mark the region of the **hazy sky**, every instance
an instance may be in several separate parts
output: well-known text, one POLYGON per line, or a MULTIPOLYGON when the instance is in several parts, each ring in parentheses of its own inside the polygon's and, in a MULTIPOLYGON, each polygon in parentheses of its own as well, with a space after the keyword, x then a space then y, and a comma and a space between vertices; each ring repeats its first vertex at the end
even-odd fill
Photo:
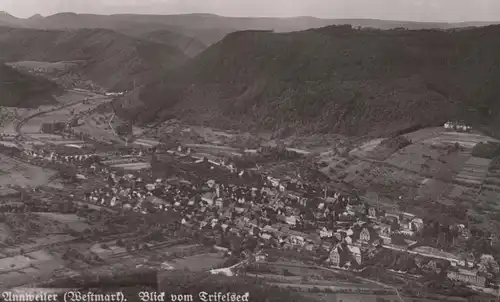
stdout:
POLYGON ((371 18, 395 20, 430 21, 500 21, 500 0, 0 0, 0 11, 4 10, 18 17, 28 17, 38 12, 44 16, 60 12, 95 13, 105 14, 120 13, 161 14, 196 13, 213 13, 228 16, 267 16, 271 17, 310 16, 329 18, 371 18))

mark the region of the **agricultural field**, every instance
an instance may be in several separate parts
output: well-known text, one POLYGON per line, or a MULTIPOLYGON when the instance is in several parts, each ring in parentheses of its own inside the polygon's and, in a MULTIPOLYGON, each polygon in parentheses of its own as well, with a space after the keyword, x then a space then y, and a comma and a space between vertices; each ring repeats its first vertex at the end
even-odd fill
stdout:
POLYGON ((4 288, 23 284, 35 281, 40 277, 49 275, 59 270, 63 263, 61 260, 44 251, 36 251, 27 254, 6 258, 0 259, 0 287, 4 288))
POLYGON ((63 139, 59 140, 50 140, 46 142, 53 145, 80 145, 85 144, 85 141, 79 140, 66 140, 63 139))
POLYGON ((59 96, 56 98, 59 103, 63 104, 67 104, 75 102, 79 100, 83 100, 85 98, 91 98, 99 96, 94 93, 90 92, 72 91, 66 91, 63 95, 59 96))
POLYGON ((79 61, 69 61, 53 62, 31 61, 21 61, 17 62, 10 62, 5 64, 14 68, 22 69, 35 70, 42 72, 46 72, 49 73, 57 71, 64 71, 77 66, 79 61))
MULTIPOLYGON (((93 253, 99 257, 99 258, 104 259, 114 258, 120 256, 125 256, 127 255, 127 251, 125 247, 117 246, 115 242, 110 242, 108 243, 99 243, 92 246, 89 250, 92 254, 93 253)), ((147 244, 148 246, 151 244, 147 244)))
POLYGON ((172 250, 178 246, 174 240, 167 240, 160 242, 142 242, 142 240, 137 241, 137 238, 129 238, 120 242, 115 240, 106 242, 102 242, 92 245, 89 249, 90 252, 96 255, 100 258, 108 261, 113 260, 119 260, 123 258, 126 258, 137 252, 146 257, 147 258, 152 255, 151 251, 154 250, 154 254, 158 256, 169 256, 172 250))
POLYGON ((138 265, 157 265, 161 263, 161 267, 182 270, 187 269, 193 271, 206 271, 224 263, 227 259, 220 253, 215 253, 200 245, 176 245, 176 242, 171 240, 162 242, 134 243, 133 238, 127 243, 119 244, 115 241, 104 243, 95 244, 88 249, 88 252, 95 255, 108 263, 118 263, 134 259, 138 265))
POLYGON ((77 232, 82 232, 87 229, 90 229, 91 227, 85 220, 75 214, 66 214, 47 212, 43 212, 39 213, 33 213, 47 219, 58 222, 64 224, 68 228, 73 230, 77 232))
POLYGON ((466 148, 473 148, 477 144, 481 142, 489 141, 493 141, 498 142, 498 140, 492 138, 478 133, 472 133, 450 132, 442 131, 438 136, 430 137, 422 141, 424 143, 430 145, 440 145, 453 144, 457 142, 462 146, 466 148))
POLYGON ((439 180, 427 178, 422 181, 422 182, 418 190, 418 194, 416 198, 423 201, 428 200, 439 200, 441 197, 446 195, 450 190, 453 184, 447 183, 439 180))
POLYGON ((32 109, 21 108, 7 107, 0 106, 0 133, 3 135, 16 135, 15 126, 22 118, 27 116, 34 112, 32 109))
POLYGON ((22 125, 21 130, 22 132, 27 133, 40 133, 41 131, 41 124, 45 121, 41 118, 36 118, 38 119, 30 119, 29 121, 22 125))
POLYGON ((6 224, 10 227, 12 235, 16 238, 15 243, 16 245, 23 244, 29 244, 33 240, 41 236, 45 236, 56 233, 60 233, 64 231, 66 227, 66 224, 55 220, 32 213, 5 213, 3 216, 6 224))
POLYGON ((472 156, 472 151, 475 145, 484 141, 497 141, 489 137, 476 133, 463 133, 447 132, 440 128, 427 128, 403 135, 412 143, 401 148, 391 149, 392 145, 401 146, 396 138, 390 141, 374 140, 362 144, 341 156, 338 152, 332 151, 321 154, 318 158, 318 164, 320 171, 338 185, 342 185, 348 189, 356 189, 361 196, 368 191, 378 193, 380 205, 393 206, 396 201, 409 211, 419 208, 428 208, 422 203, 431 202, 438 202, 444 207, 452 207, 456 205, 469 209, 469 214, 484 220, 486 216, 497 215, 487 209, 497 208, 493 201, 500 197, 490 191, 500 190, 500 167, 498 159, 485 159, 472 156))
POLYGON ((9 177, 4 177, 0 178, 0 186, 10 185, 10 184, 14 183, 21 186, 38 186, 46 184, 56 173, 55 171, 48 169, 21 162, 15 159, 2 155, 0 155, 0 171, 2 171, 9 174, 9 177))
POLYGON ((0 140, 0 144, 7 147, 14 147, 18 148, 18 146, 15 142, 11 141, 4 141, 0 140))
POLYGON ((334 177, 338 175, 335 172, 339 173, 348 166, 348 162, 349 160, 343 157, 338 156, 331 152, 327 152, 320 155, 318 162, 321 168, 320 171, 325 174, 330 174, 334 177))
POLYGON ((46 141, 47 143, 51 141, 62 141, 63 139, 64 138, 60 135, 53 134, 47 133, 28 133, 28 136, 36 140, 43 140, 44 142, 46 141))
POLYGON ((8 245, 2 248, 3 254, 0 259, 0 286, 14 286, 29 283, 34 281, 39 277, 45 277, 60 269, 64 264, 60 259, 49 251, 51 246, 57 246, 61 244, 75 239, 73 236, 60 234, 68 227, 68 224, 57 220, 52 220, 53 217, 41 217, 47 215, 37 215, 40 213, 7 213, 3 214, 4 224, 9 230, 9 242, 3 242, 8 245))
POLYGON ((423 128, 410 133, 406 133, 405 136, 414 143, 417 143, 425 141, 428 139, 436 137, 445 132, 445 129, 442 127, 429 127, 427 128, 423 128))
POLYGON ((73 128, 76 133, 82 133, 87 134, 95 138, 100 141, 121 141, 119 137, 115 133, 109 126, 108 122, 109 118, 107 119, 101 115, 96 113, 90 116, 85 116, 83 119, 84 123, 83 123, 78 126, 73 128))
POLYGON ((372 164, 372 167, 365 170, 366 187, 373 191, 379 192, 381 197, 385 196, 387 199, 394 200, 401 196, 406 197, 411 196, 415 196, 420 183, 423 181, 423 177, 417 174, 395 168, 384 166, 380 166, 376 164, 372 164))
POLYGON ((362 145, 354 149, 349 152, 349 155, 354 156, 362 157, 366 157, 372 153, 380 144, 385 138, 378 138, 380 139, 371 140, 362 144, 362 145))
POLYGON ((467 159, 467 155, 457 150, 452 150, 452 146, 444 147, 430 147, 422 143, 417 143, 408 146, 398 151, 384 161, 389 164, 403 169, 412 171, 421 175, 431 177, 436 177, 449 182, 461 166, 463 162, 467 159))
POLYGON ((479 193, 479 189, 474 187, 466 186, 455 184, 448 184, 446 193, 440 196, 437 200, 442 204, 450 206, 456 205, 460 205, 469 208, 477 202, 476 199, 479 193))
POLYGON ((149 139, 139 138, 133 141, 135 142, 132 143, 142 145, 148 147, 154 147, 161 143, 160 142, 155 140, 149 139))
POLYGON ((186 269, 192 271, 205 271, 213 268, 224 263, 226 259, 221 253, 205 253, 203 254, 193 255, 188 257, 175 259, 168 264, 172 265, 176 269, 182 270, 186 269))
POLYGON ((3 222, 1 223, 0 224, 0 243, 3 243, 10 239, 12 239, 14 234, 13 234, 11 229, 9 225, 3 222))
MULTIPOLYGON (((37 237, 35 236, 31 236, 23 242, 21 242, 12 246, 5 247, 4 250, 5 253, 20 253, 21 249, 26 250, 24 251, 31 250, 35 250, 44 247, 52 245, 56 245, 61 243, 70 241, 75 239, 75 237, 70 235, 64 234, 52 234, 46 231, 45 233, 38 233, 41 234, 37 237)), ((61 228, 59 230, 63 229, 61 224, 61 228)))
POLYGON ((256 276, 267 279, 267 281, 278 285, 285 286, 312 288, 313 286, 319 287, 323 286, 334 290, 338 290, 344 288, 365 288, 378 289, 380 286, 362 279, 351 273, 341 270, 321 268, 302 264, 292 261, 265 262, 255 263, 246 269, 247 275, 256 276))
MULTIPOLYGON (((163 128, 155 133, 165 133, 164 131, 171 133, 176 130, 182 129, 182 134, 186 142, 204 142, 211 144, 230 146, 235 147, 238 149, 242 148, 257 147, 263 141, 262 137, 248 133, 244 133, 220 130, 208 127, 200 126, 191 126, 187 128, 184 128, 180 125, 169 123, 159 126, 163 128)), ((266 136, 264 133, 260 136, 266 136)))
POLYGON ((387 159, 394 154, 400 150, 412 144, 412 143, 405 135, 396 136, 384 139, 374 148, 370 151, 366 153, 366 158, 375 159, 373 160, 383 161, 387 159))
POLYGON ((470 157, 464 164, 460 172, 454 179, 457 183, 463 183, 471 185, 481 185, 484 181, 487 175, 489 166, 492 160, 483 158, 475 157, 470 157))
POLYGON ((330 161, 330 165, 320 170, 325 174, 330 177, 330 179, 339 181, 346 186, 363 192, 368 191, 373 191, 379 193, 381 203, 393 204, 396 199, 400 196, 409 196, 413 197, 417 195, 417 190, 420 184, 425 178, 417 173, 375 161, 358 158, 352 159, 338 157, 330 161))

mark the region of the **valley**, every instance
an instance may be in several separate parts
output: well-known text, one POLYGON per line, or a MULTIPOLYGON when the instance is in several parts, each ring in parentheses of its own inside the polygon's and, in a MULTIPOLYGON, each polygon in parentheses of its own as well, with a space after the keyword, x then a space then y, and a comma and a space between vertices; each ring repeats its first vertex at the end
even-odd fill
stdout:
POLYGON ((0 163, 0 288, 4 291, 27 287, 92 289, 98 292, 143 286, 152 291, 250 291, 253 301, 263 301, 272 292, 278 301, 365 301, 372 296, 377 301, 484 301, 497 294, 500 283, 500 204, 500 141, 497 130, 500 107, 495 103, 498 54, 494 52, 499 26, 403 23, 385 21, 312 19, 304 24, 291 19, 234 18, 200 14, 167 16, 111 15, 60 13, 52 16, 26 19, 0 17, 0 163), (203 19, 202 27, 189 24, 203 19))

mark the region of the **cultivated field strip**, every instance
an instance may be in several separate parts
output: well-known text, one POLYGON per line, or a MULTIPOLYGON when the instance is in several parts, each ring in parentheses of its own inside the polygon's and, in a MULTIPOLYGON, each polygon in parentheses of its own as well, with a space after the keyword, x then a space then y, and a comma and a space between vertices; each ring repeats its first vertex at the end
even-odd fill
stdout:
POLYGON ((116 164, 111 166, 111 167, 116 168, 121 168, 127 170, 138 170, 151 168, 151 164, 147 162, 138 162, 134 163, 130 163, 116 164))
MULTIPOLYGON (((54 248, 64 246, 71 244, 74 244, 88 242, 103 241, 107 241, 123 239, 128 239, 133 238, 137 234, 131 234, 115 233, 111 234, 102 236, 90 236, 82 238, 78 238, 62 241, 56 243, 52 243, 41 245, 39 245, 24 249, 23 254, 31 253, 37 251, 50 248, 54 248)), ((3 258, 8 258, 16 255, 15 253, 3 258)), ((21 253, 17 253, 18 256, 21 253)))
POLYGON ((483 189, 488 189, 493 191, 500 192, 500 169, 498 168, 490 168, 483 185, 483 189))
POLYGON ((477 144, 481 142, 490 141, 498 141, 494 139, 480 134, 471 133, 449 132, 442 132, 437 136, 423 140, 423 143, 433 145, 444 145, 458 143, 463 147, 468 148, 473 148, 477 144))
POLYGON ((132 251, 128 251, 116 253, 110 255, 104 258, 107 260, 110 259, 122 258, 135 253, 138 253, 146 251, 152 251, 164 248, 166 248, 186 243, 190 240, 184 238, 182 239, 181 239, 170 241, 163 242, 155 244, 150 246, 149 245, 147 249, 142 248, 132 251))
POLYGON ((475 204, 478 195, 479 189, 475 187, 465 186, 464 185, 452 184, 449 188, 446 194, 439 199, 439 203, 440 202, 447 205, 452 205, 458 202, 467 202, 471 204, 475 204))
POLYGON ((150 146, 152 147, 156 146, 160 144, 161 143, 155 140, 140 138, 139 138, 135 140, 134 143, 141 144, 146 146, 150 146))
POLYGON ((461 183, 465 183, 474 185, 478 185, 482 184, 486 177, 491 160, 482 158, 474 157, 470 157, 465 163, 460 172, 454 179, 457 182, 461 183))

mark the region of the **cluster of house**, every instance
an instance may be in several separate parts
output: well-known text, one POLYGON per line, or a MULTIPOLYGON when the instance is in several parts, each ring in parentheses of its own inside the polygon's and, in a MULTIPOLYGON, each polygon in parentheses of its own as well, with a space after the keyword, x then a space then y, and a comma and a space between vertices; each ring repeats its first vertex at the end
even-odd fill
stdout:
POLYGON ((37 158, 48 161, 52 162, 67 163, 82 163, 88 161, 95 161, 100 156, 95 153, 71 154, 72 155, 64 154, 59 154, 54 151, 46 150, 42 149, 34 150, 29 150, 27 149, 22 152, 25 156, 32 158, 37 158))
MULTIPOLYGON (((289 249, 302 249, 313 251, 321 248, 329 251, 327 265, 350 268, 358 268, 362 266, 365 259, 370 258, 375 247, 391 246, 391 235, 398 233, 410 238, 425 226, 423 220, 410 213, 392 213, 367 206, 355 198, 335 192, 326 197, 317 197, 324 192, 319 188, 296 181, 285 182, 269 176, 263 176, 263 185, 259 187, 238 186, 210 180, 202 184, 194 184, 186 180, 158 179, 154 181, 129 174, 117 177, 113 171, 109 171, 111 180, 106 187, 92 192, 86 197, 94 202, 107 203, 112 206, 120 206, 144 213, 155 211, 174 211, 181 214, 181 223, 186 227, 204 230, 217 230, 226 235, 257 238, 260 245, 289 249)), ((478 269, 479 264, 473 264, 456 259, 450 259, 451 265, 448 272, 448 278, 472 284, 484 286, 487 274, 482 273, 492 269, 478 269)), ((435 261, 427 261, 426 266, 432 267, 435 261)), ((426 260, 432 259, 432 254, 426 254, 426 260)), ((464 236, 468 233, 462 225, 464 236)), ((416 242, 407 240, 410 244, 416 242)))
POLYGON ((453 130, 463 132, 470 132, 472 129, 472 127, 463 123, 449 121, 444 124, 444 128, 447 130, 453 130))
POLYGON ((494 279, 494 275, 500 274, 500 267, 497 261, 490 255, 485 254, 480 257, 477 263, 470 263, 467 267, 472 267, 475 269, 471 269, 462 267, 454 267, 448 270, 447 275, 450 280, 455 280, 474 285, 480 287, 486 287, 488 280, 494 279))
MULTIPOLYGON (((319 248, 330 252, 326 262, 330 266, 353 268, 360 268, 366 259, 372 256, 376 247, 391 246, 391 237, 398 233, 409 239, 425 226, 423 220, 410 213, 396 212, 388 212, 368 206, 357 198, 338 192, 329 192, 319 187, 296 180, 281 180, 270 176, 260 175, 262 181, 260 186, 235 185, 228 182, 209 180, 202 182, 192 182, 180 179, 153 179, 152 174, 143 172, 124 174, 102 165, 91 164, 85 171, 93 178, 101 178, 103 185, 89 192, 84 192, 83 198, 90 202, 113 207, 119 207, 146 214, 159 211, 173 211, 179 213, 181 224, 186 227, 218 233, 226 238, 230 237, 251 238, 258 240, 258 244, 279 248, 315 251, 319 248)), ((493 260, 482 260, 471 269, 470 265, 451 259, 452 268, 448 272, 448 277, 453 280, 484 286, 487 274, 478 274, 479 271, 491 272, 493 266, 497 270, 499 265, 493 260)), ((53 160, 61 160, 78 164, 96 154, 79 155, 73 162, 50 151, 42 151, 40 156, 53 160)), ((236 173, 241 173, 230 163, 223 161, 210 161, 209 164, 223 166, 236 173)), ((191 151, 180 148, 174 153, 184 156, 189 155, 191 151)), ((31 157, 40 155, 28 150, 24 152, 31 157)), ((230 249, 231 243, 219 244, 230 249)))
POLYGON ((369 221, 360 221, 363 213, 374 219, 393 219, 399 223, 401 231, 411 234, 423 226, 422 220, 408 213, 397 215, 369 208, 355 198, 335 192, 325 198, 313 197, 323 193, 321 189, 298 181, 284 182, 269 176, 262 176, 262 187, 237 186, 208 180, 204 183, 195 184, 185 180, 171 179, 150 179, 148 175, 136 176, 132 174, 119 175, 110 169, 104 168, 98 172, 107 178, 106 185, 85 194, 85 199, 91 202, 147 213, 154 211, 175 211, 181 214, 181 223, 189 228, 218 229, 236 236, 251 234, 264 244, 286 248, 302 248, 312 251, 319 246, 330 251, 329 264, 336 266, 361 266, 363 258, 363 249, 391 243, 391 222, 376 224, 369 221))

